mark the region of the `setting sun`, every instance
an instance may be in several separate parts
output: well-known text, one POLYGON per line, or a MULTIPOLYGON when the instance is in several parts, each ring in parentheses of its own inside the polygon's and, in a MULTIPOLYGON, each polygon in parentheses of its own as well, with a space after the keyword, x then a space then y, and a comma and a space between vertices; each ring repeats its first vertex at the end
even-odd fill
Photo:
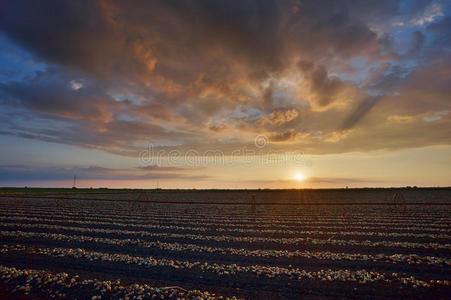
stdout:
POLYGON ((294 177, 297 181, 302 181, 306 179, 306 176, 304 174, 300 173, 296 173, 294 177))

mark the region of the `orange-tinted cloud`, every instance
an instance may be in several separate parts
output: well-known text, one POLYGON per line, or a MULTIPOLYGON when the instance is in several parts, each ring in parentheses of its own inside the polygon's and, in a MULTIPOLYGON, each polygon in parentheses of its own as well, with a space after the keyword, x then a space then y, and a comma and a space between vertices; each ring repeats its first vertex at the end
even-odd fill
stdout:
POLYGON ((5 3, 0 14, 0 29, 9 41, 30 54, 30 65, 39 62, 45 64, 45 69, 21 79, 0 81, 0 90, 4 134, 93 148, 124 155, 135 155, 146 141, 164 148, 213 147, 230 150, 237 145, 250 145, 256 135, 265 134, 279 147, 297 147, 316 153, 424 146, 448 142, 449 115, 433 115, 449 109, 450 84, 449 47, 449 16, 436 16, 419 25, 411 25, 402 36, 391 26, 403 18, 407 20, 424 17, 431 4, 412 5, 410 12, 401 12, 398 1, 367 1, 360 3, 345 1, 273 1, 269 0, 219 1, 49 1, 44 4, 16 1, 5 3), (7 116, 13 112, 26 116, 28 123, 7 116), (415 132, 425 134, 421 140, 416 137, 415 132))

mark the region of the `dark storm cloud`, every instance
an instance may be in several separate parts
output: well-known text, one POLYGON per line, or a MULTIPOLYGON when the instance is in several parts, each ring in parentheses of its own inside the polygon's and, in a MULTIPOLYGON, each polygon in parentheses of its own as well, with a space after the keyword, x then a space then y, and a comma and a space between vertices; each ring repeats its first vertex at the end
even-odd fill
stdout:
POLYGON ((277 53, 278 41, 277 42, 278 7, 274 1, 244 1, 237 5, 227 1, 201 1, 197 2, 185 1, 143 1, 139 2, 105 1, 49 1, 44 4, 27 1, 7 2, 0 16, 1 26, 12 39, 46 59, 105 76, 139 76, 147 74, 158 64, 157 72, 178 82, 187 83, 187 79, 195 80, 198 74, 223 62, 191 60, 210 48, 214 51, 226 50, 229 55, 241 57, 256 66, 262 65, 276 70, 280 57, 277 53), (198 63, 202 69, 195 70, 198 63))
POLYGON ((326 69, 322 66, 314 66, 313 62, 304 61, 300 61, 298 64, 300 68, 304 73, 306 78, 309 82, 310 86, 310 90, 315 100, 315 104, 321 107, 326 106, 330 104, 336 100, 336 96, 346 88, 346 85, 337 77, 330 77, 326 69))
POLYGON ((117 45, 114 41, 105 19, 94 1, 49 1, 45 3, 40 3, 32 1, 8 1, 2 3, 2 9, 0 15, 1 28, 18 43, 31 50, 43 58, 69 65, 73 67, 91 69, 103 64, 109 65, 108 55, 112 50, 117 49, 117 45))
MULTIPOLYGON (((52 68, 45 71, 38 71, 35 77, 27 81, 17 81, 6 84, 0 84, 0 92, 2 96, 1 102, 11 106, 23 107, 36 112, 77 118, 96 119, 104 119, 111 118, 111 112, 119 108, 119 104, 106 94, 102 87, 96 86, 89 83, 84 83, 83 87, 77 89, 71 88, 71 79, 79 77, 78 74, 73 74, 52 68)), ((83 84, 82 80, 79 84, 83 84)))
POLYGON ((357 106, 345 120, 343 124, 341 129, 346 130, 351 128, 355 126, 360 120, 362 118, 373 108, 382 97, 380 96, 368 96, 370 97, 366 98, 360 103, 357 106))
MULTIPOLYGON (((334 1, 302 2, 300 13, 292 14, 290 2, 245 0, 237 2, 225 1, 150 1, 131 2, 123 1, 50 1, 43 3, 24 1, 7 2, 0 16, 2 28, 12 39, 46 59, 107 76, 138 76, 148 74, 150 70, 184 84, 196 79, 201 72, 216 70, 218 66, 226 65, 229 58, 246 65, 248 75, 260 72, 271 72, 280 70, 294 52, 317 56, 331 51, 337 55, 349 56, 368 51, 377 52, 377 35, 369 29, 357 13, 352 11, 353 4, 334 1), (202 52, 202 60, 197 59, 202 52)), ((385 3, 371 2, 368 7, 380 7, 386 12, 385 3)))

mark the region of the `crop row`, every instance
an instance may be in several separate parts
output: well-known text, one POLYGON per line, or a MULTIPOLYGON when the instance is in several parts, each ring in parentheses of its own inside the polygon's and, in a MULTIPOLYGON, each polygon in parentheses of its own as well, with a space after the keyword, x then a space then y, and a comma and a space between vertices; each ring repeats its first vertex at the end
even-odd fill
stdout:
MULTIPOLYGON (((250 217, 246 214, 242 215, 236 215, 226 216, 222 213, 220 217, 215 215, 217 212, 213 210, 209 214, 209 218, 217 222, 226 221, 233 221, 242 223, 255 222, 256 216, 260 222, 273 223, 294 223, 305 220, 317 222, 336 222, 361 221, 366 221, 370 220, 377 223, 384 223, 388 222, 393 223, 397 222, 406 223, 413 222, 427 224, 442 224, 450 219, 449 217, 436 217, 430 218, 420 215, 407 218, 402 216, 383 216, 377 215, 373 216, 337 215, 326 216, 322 215, 298 215, 290 217, 286 216, 264 215, 260 215, 250 217)), ((54 207, 45 210, 41 210, 37 208, 33 208, 26 210, 13 206, 15 207, 1 210, 5 213, 13 213, 17 212, 24 213, 28 212, 48 214, 64 216, 74 216, 108 217, 112 217, 119 216, 123 218, 129 218, 137 220, 144 219, 152 219, 191 220, 205 219, 205 213, 201 214, 191 214, 179 212, 178 214, 162 212, 132 212, 122 213, 118 211, 112 211, 107 213, 100 210, 81 211, 71 210, 66 211, 59 209, 57 214, 54 207)))
MULTIPOLYGON (((250 232, 262 230, 266 230, 270 234, 272 229, 276 233, 288 232, 292 231, 295 234, 300 228, 305 229, 309 228, 322 229, 348 230, 350 226, 354 229, 368 229, 372 230, 379 229, 387 229, 388 224, 383 226, 379 225, 368 226, 354 223, 348 224, 313 225, 312 223, 306 222, 305 224, 289 225, 280 225, 274 226, 259 224, 246 225, 219 223, 207 222, 209 221, 201 222, 190 221, 184 222, 171 222, 170 225, 158 225, 168 223, 153 222, 151 219, 146 222, 139 222, 127 221, 117 218, 104 219, 101 221, 95 221, 95 218, 86 220, 70 218, 48 218, 48 215, 30 216, 24 216, 20 214, 8 216, 0 216, 0 220, 6 221, 11 220, 17 220, 39 222, 51 221, 55 223, 67 223, 67 222, 79 224, 93 224, 110 226, 133 227, 145 229, 151 229, 155 228, 181 230, 204 231, 209 231, 213 230, 220 231, 250 232), (186 226, 188 225, 194 225, 194 227, 186 226), (274 229, 275 226, 279 229, 274 229)), ((418 225, 412 225, 404 227, 398 227, 390 226, 391 231, 395 230, 406 231, 437 232, 450 233, 451 229, 441 228, 434 228, 418 225)))
POLYGON ((17 269, 12 267, 0 266, 0 280, 4 286, 12 287, 8 292, 17 295, 40 295, 43 299, 48 298, 57 299, 66 298, 73 299, 77 293, 81 290, 85 292, 83 299, 89 294, 91 300, 102 299, 155 299, 155 297, 162 299, 236 299, 236 297, 226 298, 197 290, 192 290, 188 291, 182 288, 176 287, 168 287, 158 288, 143 284, 122 285, 120 280, 112 281, 105 281, 94 279, 81 279, 78 275, 72 276, 64 272, 60 273, 52 273, 44 270, 24 269, 17 269))
MULTIPOLYGON (((205 253, 213 253, 227 255, 233 255, 259 257, 299 257, 320 259, 343 260, 362 260, 383 261, 393 263, 401 262, 411 264, 418 264, 425 263, 431 265, 450 265, 449 259, 445 258, 430 256, 420 256, 412 254, 401 254, 387 255, 379 254, 375 255, 365 254, 354 254, 326 252, 295 251, 281 250, 263 249, 253 250, 241 248, 223 247, 215 247, 185 243, 153 241, 145 241, 137 239, 124 239, 86 236, 82 235, 71 235, 51 233, 22 232, 20 231, 0 231, 0 236, 25 239, 41 239, 64 241, 68 242, 95 243, 99 243, 120 246, 129 246, 145 248, 155 248, 167 251, 174 251, 176 252, 185 251, 205 253)), ((336 244, 341 240, 325 240, 325 242, 336 244)), ((314 243, 319 241, 311 241, 314 243)))
MULTIPOLYGON (((254 224, 257 220, 259 224, 283 225, 290 224, 303 224, 307 222, 310 224, 324 224, 331 223, 336 224, 365 223, 376 225, 418 225, 436 227, 449 227, 448 222, 451 218, 443 219, 442 218, 431 221, 420 220, 420 222, 414 218, 410 220, 399 220, 392 218, 382 222, 376 218, 333 218, 320 220, 317 218, 297 218, 296 220, 292 221, 282 218, 281 219, 275 218, 267 219, 258 217, 254 217, 247 221, 234 219, 226 221, 225 220, 210 222, 217 224, 225 223, 234 225, 238 224, 241 226, 254 224)), ((106 220, 119 218, 122 220, 137 222, 160 221, 177 221, 181 222, 192 221, 205 221, 205 215, 201 217, 187 216, 176 216, 166 217, 150 215, 146 216, 113 214, 104 215, 98 212, 86 213, 64 213, 52 211, 43 211, 39 212, 35 210, 27 212, 15 209, 8 211, 0 211, 0 214, 7 215, 28 215, 32 216, 47 215, 51 215, 52 217, 65 218, 105 219, 106 220)))
POLYGON ((259 265, 248 265, 244 266, 235 264, 221 264, 196 261, 186 261, 163 258, 156 258, 149 256, 134 256, 126 254, 109 253, 93 251, 89 251, 79 248, 75 249, 69 248, 31 248, 19 245, 13 246, 4 246, 0 248, 0 253, 17 252, 25 252, 25 254, 34 254, 55 257, 67 257, 74 258, 78 261, 82 260, 95 261, 103 261, 115 263, 124 263, 148 268, 157 267, 167 267, 180 270, 191 270, 201 272, 210 272, 220 276, 232 276, 242 274, 249 276, 253 276, 270 278, 298 280, 315 280, 366 283, 380 282, 389 284, 395 282, 416 288, 421 287, 430 287, 436 285, 449 285, 449 281, 435 280, 426 281, 417 279, 411 276, 407 277, 403 277, 396 273, 382 273, 374 271, 341 269, 337 270, 326 269, 317 271, 309 271, 293 267, 286 267, 259 265))
MULTIPOLYGON (((249 208, 241 209, 234 207, 221 209, 216 206, 204 207, 196 207, 192 206, 182 209, 175 207, 171 207, 169 212, 168 207, 156 207, 154 206, 134 208, 129 206, 123 209, 116 209, 108 205, 100 206, 93 205, 89 206, 57 206, 53 205, 45 206, 34 203, 31 205, 21 205, 17 203, 4 203, 0 202, 0 209, 37 210, 44 210, 55 211, 56 207, 60 212, 78 212, 83 213, 96 212, 108 214, 108 213, 134 216, 136 215, 149 216, 153 215, 158 216, 179 216, 184 212, 186 216, 193 217, 201 217, 206 214, 211 214, 213 218, 217 219, 232 218, 242 218, 239 220, 252 219, 248 216, 249 208)), ((388 209, 379 209, 375 211, 368 208, 361 208, 357 211, 349 211, 349 208, 337 210, 331 207, 325 208, 317 208, 311 211, 304 209, 288 213, 278 214, 275 208, 271 208, 271 214, 262 209, 259 214, 262 218, 271 217, 269 218, 297 219, 300 217, 321 219, 326 218, 371 218, 388 219, 397 218, 401 220, 407 220, 420 217, 426 220, 431 219, 448 219, 447 208, 442 207, 439 211, 432 213, 429 211, 422 211, 415 209, 408 211, 399 212, 388 209), (361 213, 363 209, 366 213, 361 213)))
MULTIPOLYGON (((267 242, 283 244, 295 244, 304 243, 307 241, 305 237, 299 237, 299 235, 310 235, 315 236, 319 235, 334 236, 372 236, 383 237, 387 236, 394 237, 412 237, 416 238, 423 237, 427 237, 433 239, 449 239, 449 235, 441 235, 419 234, 367 232, 349 231, 328 231, 330 232, 317 230, 307 231, 298 231, 297 237, 281 238, 253 236, 212 235, 180 233, 158 232, 153 231, 112 229, 85 227, 68 226, 64 225, 32 224, 6 223, 0 224, 2 227, 13 227, 39 229, 46 230, 50 229, 55 230, 82 232, 94 234, 130 235, 136 237, 151 237, 178 238, 194 240, 212 241, 221 242, 227 241, 238 242, 267 242)), ((438 248, 439 243, 430 243, 429 245, 438 248)), ((95 222, 91 223, 87 223, 84 225, 95 225, 95 222)), ((162 226, 164 230, 171 226, 162 226)), ((159 226, 154 228, 161 229, 159 226)), ((192 228, 188 230, 194 231, 192 228)))
MULTIPOLYGON (((281 230, 269 229, 265 230, 257 229, 245 229, 213 227, 212 228, 202 227, 196 227, 169 225, 160 225, 154 224, 142 225, 138 225, 126 223, 112 222, 101 222, 73 220, 69 223, 81 225, 76 228, 82 228, 81 226, 88 226, 94 230, 92 227, 111 226, 122 228, 127 228, 127 234, 133 233, 143 236, 147 234, 155 233, 155 230, 166 230, 187 231, 204 232, 208 231, 227 232, 250 233, 264 234, 271 233, 275 233, 283 235, 296 235, 290 238, 294 243, 298 243, 299 235, 318 235, 341 236, 386 237, 421 238, 438 239, 451 239, 451 237, 447 234, 413 233, 384 232, 366 231, 351 231, 347 228, 334 228, 334 231, 310 230, 281 230), (146 231, 138 231, 143 229, 146 231), (153 232, 149 232, 150 228, 153 232), (131 231, 128 229, 135 229, 131 231)), ((70 222, 46 218, 10 217, 0 217, 0 221, 2 221, 4 226, 14 226, 26 228, 48 228, 69 230, 67 225, 53 225, 56 224, 66 224, 70 222), (35 224, 18 223, 18 221, 25 221, 39 223, 35 224), (13 223, 8 223, 8 221, 13 221, 13 223), (43 223, 53 223, 51 224, 41 224, 43 223)), ((121 233, 120 230, 116 232, 121 233)))

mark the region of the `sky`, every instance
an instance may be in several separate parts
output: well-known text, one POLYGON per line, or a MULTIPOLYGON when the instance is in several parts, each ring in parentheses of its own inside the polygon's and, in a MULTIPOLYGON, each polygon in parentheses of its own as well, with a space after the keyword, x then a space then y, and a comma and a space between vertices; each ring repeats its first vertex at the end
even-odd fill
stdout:
POLYGON ((443 0, 373 0, 359 1, 319 0, 315 1, 225 0, 105 1, 26 1, 0 1, 0 186, 71 187, 75 175, 78 187, 177 188, 300 188, 418 186, 451 186, 451 2, 443 0))

